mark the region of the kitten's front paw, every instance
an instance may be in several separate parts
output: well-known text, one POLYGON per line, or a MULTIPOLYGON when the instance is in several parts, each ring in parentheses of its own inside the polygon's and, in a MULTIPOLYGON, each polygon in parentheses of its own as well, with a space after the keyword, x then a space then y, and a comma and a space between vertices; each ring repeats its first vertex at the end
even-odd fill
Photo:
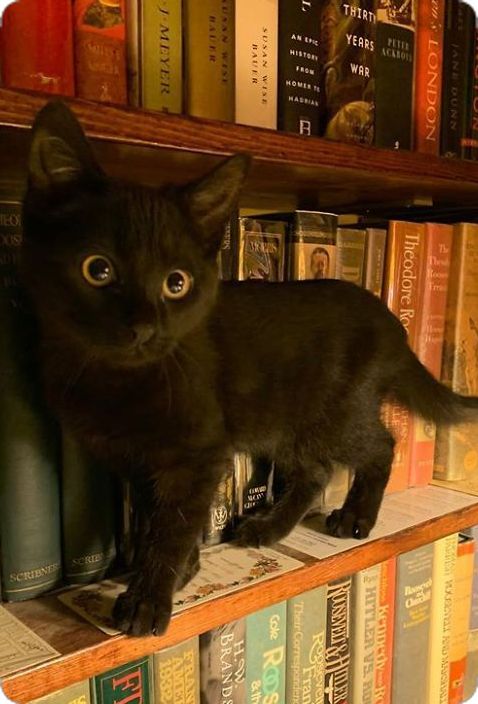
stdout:
POLYGON ((245 518, 235 532, 235 536, 232 542, 236 545, 243 547, 252 547, 269 546, 275 543, 279 540, 284 537, 283 531, 276 526, 273 522, 265 518, 257 516, 245 518))
POLYGON ((172 599, 163 597, 153 598, 142 595, 140 590, 130 586, 127 591, 118 597, 114 606, 113 615, 116 627, 123 632, 131 636, 161 635, 167 628, 171 617, 172 605, 172 599))
POLYGON ((353 511, 342 508, 332 511, 326 520, 326 525, 330 534, 337 537, 346 538, 353 538, 360 539, 367 538, 374 524, 368 518, 360 517, 353 511))

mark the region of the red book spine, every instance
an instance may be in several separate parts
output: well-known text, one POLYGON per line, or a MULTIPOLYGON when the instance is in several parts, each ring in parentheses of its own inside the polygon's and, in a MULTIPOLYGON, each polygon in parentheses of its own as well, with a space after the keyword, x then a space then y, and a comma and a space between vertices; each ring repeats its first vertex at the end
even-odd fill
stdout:
MULTIPOLYGON (((425 249, 420 314, 418 326, 418 340, 416 352, 420 360, 436 378, 440 377, 444 335, 446 306, 450 266, 453 229, 451 225, 427 223, 425 233, 425 249)), ((435 442, 435 429, 432 423, 414 417, 411 436, 410 461, 410 473, 409 482, 410 486, 424 486, 432 480, 435 442)))
POLYGON ((441 104, 444 28, 445 0, 438 0, 434 2, 418 2, 416 50, 414 123, 415 149, 420 152, 439 155, 440 150, 441 104))
POLYGON ((125 0, 74 0, 74 30, 76 82, 78 96, 90 100, 118 104, 127 104, 126 53, 125 0))
POLYGON ((2 53, 1 58, 2 82, 5 87, 33 90, 62 95, 74 95, 73 45, 72 38, 72 16, 70 0, 18 0, 6 8, 2 20, 2 53))
POLYGON ((379 601, 375 642, 375 663, 373 704, 390 704, 392 689, 392 672, 393 650, 395 603, 396 558, 392 557, 380 565, 379 601))

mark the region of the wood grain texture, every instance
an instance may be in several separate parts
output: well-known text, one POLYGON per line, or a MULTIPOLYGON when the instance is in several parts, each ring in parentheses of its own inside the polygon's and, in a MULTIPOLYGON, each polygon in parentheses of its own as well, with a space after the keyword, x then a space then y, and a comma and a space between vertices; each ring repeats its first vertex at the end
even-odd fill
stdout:
POLYGON ((304 567, 266 582, 252 586, 214 601, 198 605, 174 617, 166 634, 160 637, 128 638, 123 636, 107 637, 72 613, 65 614, 65 607, 52 596, 23 603, 9 605, 8 609, 62 653, 60 658, 32 669, 6 677, 2 683, 6 696, 21 704, 102 672, 118 665, 161 649, 277 602, 382 561, 478 523, 478 499, 477 503, 460 511, 434 519, 397 534, 362 545, 341 554, 322 560, 307 558, 304 567))

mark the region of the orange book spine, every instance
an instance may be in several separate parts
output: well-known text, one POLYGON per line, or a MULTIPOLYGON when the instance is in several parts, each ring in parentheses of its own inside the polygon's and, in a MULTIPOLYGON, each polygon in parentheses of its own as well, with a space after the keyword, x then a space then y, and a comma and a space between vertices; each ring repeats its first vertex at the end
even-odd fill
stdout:
POLYGON ((40 91, 53 94, 74 95, 73 45, 72 34, 72 16, 70 0, 18 0, 5 9, 2 19, 2 35, 1 58, 2 84, 6 87, 40 91))
POLYGON ((396 558, 392 557, 380 565, 379 601, 376 630, 374 688, 373 704, 390 704, 392 689, 392 672, 395 598, 396 566, 396 558))
MULTIPOLYGON (((420 360, 438 380, 440 376, 443 348, 449 274, 450 271, 453 229, 451 225, 428 223, 425 230, 425 247, 421 302, 418 329, 418 339, 416 351, 420 360)), ((413 419, 411 438, 410 459, 410 473, 409 482, 410 486, 425 486, 431 481, 433 474, 435 439, 435 429, 432 423, 417 417, 413 419)))
MULTIPOLYGON (((425 236, 425 224, 400 221, 390 221, 388 234, 384 284, 383 300, 400 321, 406 330, 410 347, 416 351, 418 329, 419 293, 421 289, 425 236)), ((383 420, 385 424, 394 436, 396 441, 394 461, 386 492, 390 493, 403 490, 408 487, 409 477, 411 416, 408 410, 392 402, 384 404, 383 420)))
POLYGON ((448 700, 449 704, 459 704, 463 701, 464 685, 468 647, 469 622, 471 606, 474 554, 474 539, 468 536, 460 536, 457 551, 457 558, 455 570, 453 605, 451 619, 450 654, 448 700))
POLYGON ((74 35, 77 96, 90 100, 118 104, 127 104, 126 56, 126 36, 125 15, 126 11, 125 0, 74 0, 74 35))
POLYGON ((440 150, 441 104, 444 30, 445 0, 437 0, 433 2, 418 2, 416 49, 415 76, 414 133, 415 137, 415 149, 420 152, 439 155, 440 150))

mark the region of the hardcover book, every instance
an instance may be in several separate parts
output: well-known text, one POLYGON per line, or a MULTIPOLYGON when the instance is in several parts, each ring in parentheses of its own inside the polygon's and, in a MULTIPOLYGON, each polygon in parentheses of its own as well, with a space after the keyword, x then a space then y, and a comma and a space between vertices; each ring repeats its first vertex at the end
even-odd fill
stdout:
POLYGON ((471 88, 472 93, 471 98, 471 121, 469 138, 468 142, 469 152, 469 157, 473 160, 478 160, 478 75, 478 22, 475 31, 473 65, 471 88))
POLYGON ((278 0, 257 0, 253 2, 235 2, 235 121, 242 124, 275 129, 277 125, 278 17, 278 0))
POLYGON ((200 693, 199 682, 200 678, 199 657, 199 638, 197 636, 153 654, 152 668, 153 672, 153 698, 154 704, 200 704, 200 693))
POLYGON ((411 0, 405 3, 387 0, 377 0, 375 108, 375 146, 396 149, 412 149, 413 96, 415 40, 416 8, 417 0, 411 0))
POLYGON ((199 3, 195 0, 185 0, 185 80, 186 112, 191 115, 230 122, 234 121, 234 0, 205 0, 199 3))
POLYGON ((254 704, 268 700, 277 704, 287 704, 285 698, 287 602, 284 601, 253 613, 246 617, 246 697, 244 701, 248 704, 254 704))
POLYGON ((90 687, 88 679, 69 686, 45 696, 31 701, 30 704, 90 704, 90 687))
POLYGON ((96 676, 90 680, 91 686, 91 695, 93 704, 152 704, 152 655, 115 668, 96 676))
POLYGON ((286 670, 286 704, 303 704, 307 702, 317 702, 321 704, 324 700, 325 646, 325 635, 327 604, 327 586, 322 586, 289 599, 287 603, 287 643, 286 670))
POLYGON ((463 39, 463 15, 459 0, 446 0, 445 16, 443 66, 442 101, 441 142, 441 155, 448 157, 459 157, 461 153, 461 141, 464 116, 464 80, 462 43, 463 39))
POLYGON ((210 546, 219 544, 228 540, 231 538, 233 524, 234 510, 234 478, 232 472, 227 474, 221 481, 214 494, 213 500, 209 512, 209 519, 203 531, 203 543, 210 546))
POLYGON ((475 543, 474 546, 473 569, 472 591, 470 615, 467 658, 464 687, 464 693, 463 700, 468 701, 472 697, 476 690, 478 685, 478 526, 474 526, 464 532, 474 538, 475 543))
POLYGON ((366 234, 365 230, 350 228, 338 227, 337 232, 337 248, 336 271, 336 278, 341 280, 348 281, 357 285, 361 286, 363 279, 366 234))
POLYGON ((474 67, 475 47, 475 38, 476 16, 472 7, 466 2, 459 2, 459 28, 462 22, 462 30, 460 46, 463 59, 463 71, 464 75, 463 88, 463 122, 461 127, 460 144, 460 154, 461 158, 469 158, 471 155, 471 138, 472 126, 473 104, 474 97, 473 93, 474 81, 473 71, 474 67))
POLYGON ((364 288, 374 293, 377 297, 381 298, 382 294, 385 258, 387 231, 382 228, 368 227, 366 231, 365 260, 363 283, 364 288))
POLYGON ((390 704, 392 697, 392 675, 395 605, 396 577, 396 558, 392 557, 380 565, 378 605, 375 645, 374 688, 374 704, 390 704))
POLYGON ((235 278, 239 280, 258 279, 270 281, 282 281, 284 277, 285 253, 286 224, 279 220, 270 220, 262 218, 241 217, 232 225, 238 228, 238 232, 232 235, 232 241, 238 243, 235 247, 236 257, 235 278))
POLYGON ((460 704, 463 700, 464 682, 468 649, 469 620, 471 607, 474 553, 474 539, 470 536, 460 535, 458 541, 456 563, 454 576, 453 599, 451 614, 449 658, 449 671, 448 704, 460 704))
POLYGON ((351 650, 353 654, 350 682, 352 704, 374 704, 374 680, 379 600, 380 574, 380 565, 378 564, 360 571, 353 576, 353 584, 351 618, 351 650))
POLYGON ((373 145, 374 136, 376 17, 374 0, 358 0, 352 3, 344 3, 339 0, 325 0, 322 4, 320 16, 321 106, 322 132, 326 137, 341 141, 373 145))
POLYGON ((317 135, 319 131, 320 71, 319 56, 319 22, 320 0, 279 0, 279 31, 278 74, 278 98, 277 115, 278 129, 305 135, 317 135))
POLYGON ((427 682, 424 676, 427 667, 430 637, 430 621, 432 588, 433 544, 429 544, 398 556, 397 561, 395 615, 392 680, 393 702, 425 702, 427 694, 427 682))
POLYGON ((243 618, 226 624, 210 631, 200 636, 200 670, 201 704, 243 704, 246 700, 246 620, 243 618))
POLYGON ((350 642, 352 577, 344 577, 327 584, 327 609, 325 655, 324 694, 324 704, 349 704, 349 681, 351 662, 350 642))
POLYGON ((271 474, 272 468, 269 460, 260 457, 254 458, 246 453, 241 452, 234 455, 234 490, 235 516, 242 516, 255 511, 257 509, 271 502, 271 474))
POLYGON ((417 13, 415 84, 414 123, 414 143, 416 151, 431 154, 438 156, 440 152, 443 58, 445 7, 445 0, 438 0, 434 2, 418 2, 417 13))
POLYGON ((337 221, 337 215, 315 211, 297 211, 289 216, 289 225, 287 239, 287 268, 289 280, 298 280, 328 278, 336 278, 337 221))
POLYGON ((74 16, 74 34, 76 81, 77 95, 84 99, 110 103, 127 104, 126 67, 126 41, 125 22, 126 4, 125 0, 74 0, 73 8, 74 16))
MULTIPOLYGON (((478 395, 478 369, 476 362, 478 351, 478 224, 461 223, 454 225, 446 314, 441 380, 456 392, 466 395, 478 395)), ((478 421, 449 428, 437 428, 434 474, 435 479, 455 480, 464 479, 475 472, 478 467, 478 421)))

